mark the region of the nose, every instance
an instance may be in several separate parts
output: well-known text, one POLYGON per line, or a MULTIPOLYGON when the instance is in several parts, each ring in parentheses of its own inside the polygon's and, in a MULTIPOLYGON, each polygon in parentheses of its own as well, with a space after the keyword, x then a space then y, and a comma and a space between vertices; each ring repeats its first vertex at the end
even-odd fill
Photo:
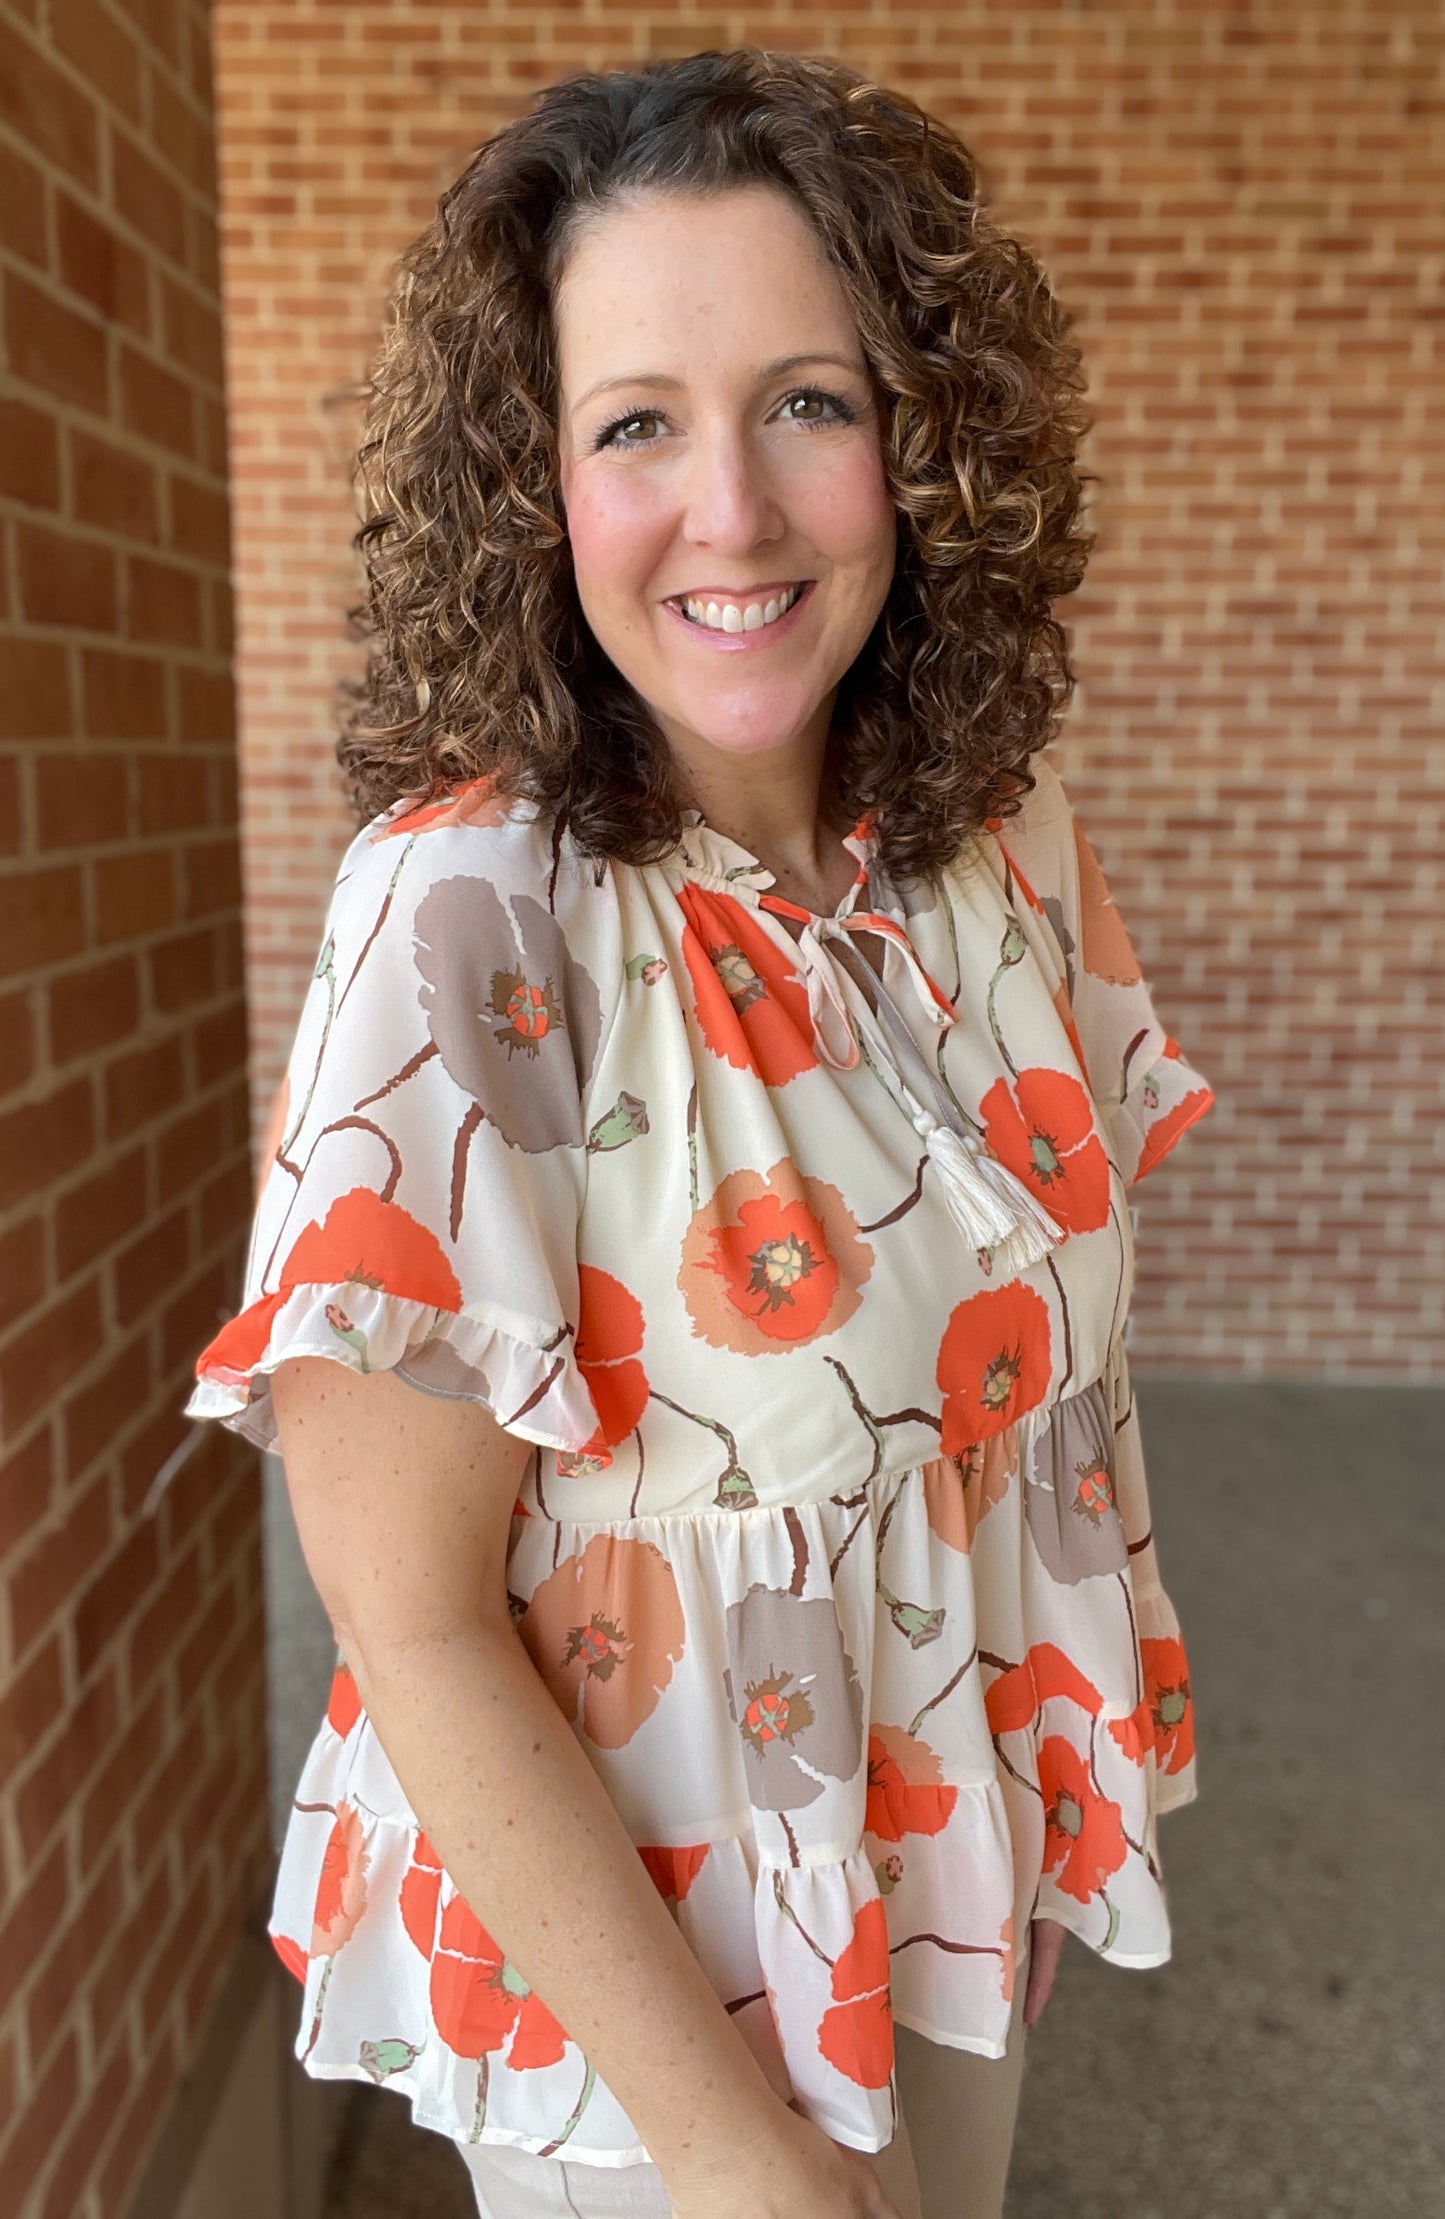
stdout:
POLYGON ((771 482, 766 460, 744 430, 731 426, 715 426, 694 440, 689 458, 682 534, 690 544, 710 547, 724 553, 744 553, 781 537, 786 526, 776 489, 771 482))

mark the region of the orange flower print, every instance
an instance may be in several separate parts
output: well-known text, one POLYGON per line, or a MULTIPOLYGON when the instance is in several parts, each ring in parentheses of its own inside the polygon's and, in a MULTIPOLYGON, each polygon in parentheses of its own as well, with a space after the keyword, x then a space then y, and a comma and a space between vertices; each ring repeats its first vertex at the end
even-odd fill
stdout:
POLYGON ((362 1705, 354 1676, 344 1660, 339 1660, 333 1675, 326 1712, 327 1723, 344 1741, 361 1715, 362 1705))
POLYGON ((690 927, 683 935, 683 949, 692 984, 696 1017, 706 1046, 715 1055, 740 1069, 754 1068, 767 1086, 780 1087, 817 1064, 807 992, 786 952, 778 947, 750 910, 732 896, 687 881, 676 897, 690 927))
POLYGON ((299 1233, 280 1269, 278 1289, 250 1306, 223 1328, 198 1359, 197 1374, 247 1375, 265 1352, 276 1311, 295 1288, 302 1285, 355 1284, 454 1313, 463 1305, 458 1280, 434 1234, 399 1205, 384 1201, 369 1187, 358 1187, 336 1199, 322 1221, 311 1220, 299 1233))
POLYGON ((764 1174, 744 1169, 727 1176, 694 1216, 684 1236, 678 1281, 696 1334, 713 1346, 749 1355, 771 1353, 831 1334, 857 1311, 875 1258, 837 1187, 800 1174, 787 1156, 764 1174))
POLYGON ((458 2056, 474 2060, 509 2047, 506 2062, 512 2070, 523 2071, 555 2065, 564 2055, 567 2038, 559 2023, 505 1956, 461 1896, 453 1896, 443 1912, 431 1964, 430 2000, 433 2019, 442 2042, 458 2056))
POLYGON ((494 773, 454 786, 437 800, 416 802, 389 818, 372 836, 371 844, 448 825, 494 827, 506 822, 513 798, 500 791, 494 773))
POLYGON ((935 1835, 945 1827, 957 1803, 957 1788, 943 1783, 941 1760, 927 1744, 903 1727, 874 1724, 869 1733, 865 1829, 880 1840, 898 1842, 908 1833, 935 1835))
POLYGON ((1110 1165, 1096 1128, 1089 1094, 1076 1078, 1041 1067, 1020 1072, 1013 1091, 1002 1077, 983 1096, 980 1110, 991 1149, 1069 1233, 1082 1233, 1098 1229, 1109 1221, 1110 1165))
POLYGON ((639 1357, 644 1333, 643 1311, 636 1297, 614 1276, 593 1266, 579 1265, 580 1320, 575 1343, 577 1359, 599 1418, 599 1429, 578 1454, 593 1456, 624 1440, 636 1428, 648 1400, 648 1381, 639 1357))
POLYGON ((354 1807, 344 1800, 337 1803, 335 1819, 325 1850, 314 1906, 310 1955, 332 1957, 352 1935, 366 1907, 368 1858, 361 1816, 354 1807))
POLYGON ((674 1904, 684 1901, 708 1854, 708 1844, 680 1848, 640 1846, 638 1853, 655 1886, 664 1899, 674 1904))
POLYGON ((286 1290, 302 1284, 356 1283, 449 1312, 459 1311, 463 1300, 459 1283, 434 1233, 398 1205, 383 1201, 370 1187, 358 1187, 337 1199, 320 1223, 312 1222, 301 1231, 280 1271, 280 1286, 286 1290))
POLYGON ((426 1834, 419 1830, 413 1849, 412 1857, 399 1891, 399 1907, 404 1929, 422 1957, 431 1958, 435 1944, 443 1868, 426 1834))
POLYGON ((969 1552, 979 1523, 997 1503, 1003 1500, 1018 1469, 1018 1429, 1010 1426, 982 1443, 973 1444, 959 1456, 931 1459, 921 1467, 926 1514, 929 1526, 937 1538, 963 1555, 969 1552))
POLYGON ((1171 1109, 1148 1124, 1140 1157, 1134 1172, 1135 1183, 1157 1167, 1186 1131, 1212 1107, 1214 1097, 1211 1089, 1201 1088, 1187 1093, 1171 1109))
POLYGON ((935 1376, 944 1398, 940 1447, 945 1455, 957 1455, 1004 1429, 1043 1400, 1053 1371, 1048 1307, 1038 1292, 1018 1281, 967 1298, 952 1311, 940 1345, 935 1376))
POLYGON ((1044 1703, 1060 1698, 1071 1700, 1091 1716, 1097 1716, 1103 1707, 1100 1692, 1064 1652, 1050 1642, 1031 1645, 1022 1663, 1004 1670, 988 1689, 984 1703, 991 1734, 996 1735, 1031 1727, 1044 1703))
POLYGON ((1193 1708, 1187 1661, 1182 1643, 1176 1638, 1144 1638, 1139 1645, 1145 1685, 1145 1696, 1127 1719, 1111 1722, 1110 1731, 1123 1750, 1140 1764, 1151 1750, 1164 1773, 1175 1774, 1185 1769, 1195 1756, 1193 1708))
POLYGON ((863 1905, 856 1917, 852 1939, 839 1956, 832 1970, 831 1991, 835 2000, 820 2023, 818 2042, 821 2053, 838 2071, 863 2088, 886 2087, 893 2069, 894 2037, 891 2007, 889 1941, 883 1902, 876 1897, 863 1905))
POLYGON ((1074 823, 1079 875, 1080 924, 1084 970, 1112 985, 1128 987, 1142 983, 1138 961, 1096 855, 1080 824, 1074 823))
POLYGON ((518 1633, 562 1712, 598 1747, 614 1749, 624 1746, 652 1714, 684 1650, 684 1616, 673 1572, 664 1554, 650 1543, 605 1533, 595 1535, 580 1554, 566 1559, 540 1583, 518 1622, 518 1633))
POLYGON ((1039 1784, 1045 1811, 1044 1867, 1061 1891, 1085 1904, 1124 1863, 1127 1852, 1120 1807, 1102 1796, 1091 1783, 1087 1762, 1064 1737, 1055 1734, 1042 1741, 1038 1753, 1039 1784))
POLYGON ((273 1948, 284 1967, 300 1982, 306 1983, 309 1961, 306 1951, 300 1943, 281 1935, 271 1935, 271 1940, 273 1948))

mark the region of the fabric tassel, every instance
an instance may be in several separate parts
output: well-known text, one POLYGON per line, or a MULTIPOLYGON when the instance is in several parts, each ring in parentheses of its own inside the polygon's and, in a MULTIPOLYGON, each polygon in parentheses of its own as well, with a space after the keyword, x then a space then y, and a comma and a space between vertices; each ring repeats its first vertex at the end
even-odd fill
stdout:
POLYGON ((973 1249, 991 1249, 1005 1277, 1013 1277, 1043 1260, 1064 1238, 1062 1230, 1019 1178, 970 1136, 961 1136, 943 1124, 934 1124, 926 1136, 927 1152, 939 1171, 952 1215, 973 1249))

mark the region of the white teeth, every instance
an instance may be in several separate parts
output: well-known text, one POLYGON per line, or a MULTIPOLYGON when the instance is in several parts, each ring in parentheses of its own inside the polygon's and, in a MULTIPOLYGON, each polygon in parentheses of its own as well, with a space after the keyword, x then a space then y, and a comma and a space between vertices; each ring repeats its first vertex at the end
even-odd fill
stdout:
POLYGON ((681 597, 681 608, 690 620, 707 628, 733 634, 743 631, 754 631, 770 625, 793 606, 802 591, 801 586, 794 586, 763 604, 752 602, 744 605, 728 602, 722 604, 712 600, 704 602, 688 596, 681 597))

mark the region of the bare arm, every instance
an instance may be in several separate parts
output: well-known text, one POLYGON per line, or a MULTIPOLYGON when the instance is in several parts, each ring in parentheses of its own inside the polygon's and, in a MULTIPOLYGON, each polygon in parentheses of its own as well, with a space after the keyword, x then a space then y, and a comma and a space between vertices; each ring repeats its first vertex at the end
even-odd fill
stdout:
POLYGON ((741 2172, 755 2181, 749 2212, 789 2212, 799 2219, 889 2213, 869 2169, 790 2111, 776 2096, 658 1895, 598 1777, 518 1640, 505 1603, 505 1563, 510 1516, 529 1448, 473 1404, 427 1397, 386 1373, 361 1378, 326 1360, 305 1358, 280 1365, 273 1384, 287 1474, 303 1551, 378 1737, 441 1861, 488 1930, 592 2062, 635 2123, 681 2214, 733 2211, 741 2172))

